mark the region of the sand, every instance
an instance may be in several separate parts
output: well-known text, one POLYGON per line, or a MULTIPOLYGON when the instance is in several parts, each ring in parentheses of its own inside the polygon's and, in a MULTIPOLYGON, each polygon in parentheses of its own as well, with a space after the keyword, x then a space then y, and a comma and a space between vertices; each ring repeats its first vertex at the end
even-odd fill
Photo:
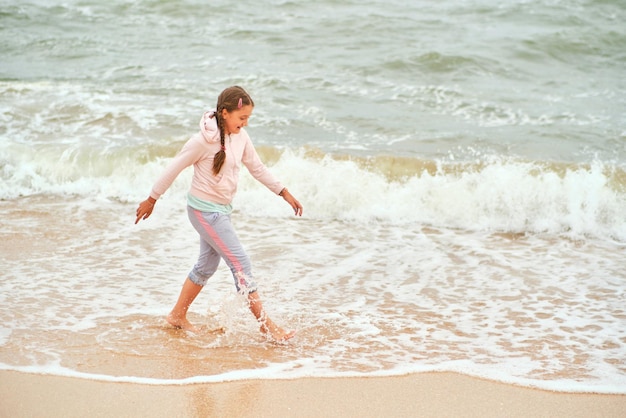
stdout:
POLYGON ((291 380, 256 380, 190 385, 150 385, 106 382, 64 377, 0 371, 0 417, 267 417, 533 417, 626 417, 626 395, 570 394, 545 391, 513 386, 451 373, 430 373, 393 377, 359 378, 306 378, 291 380))

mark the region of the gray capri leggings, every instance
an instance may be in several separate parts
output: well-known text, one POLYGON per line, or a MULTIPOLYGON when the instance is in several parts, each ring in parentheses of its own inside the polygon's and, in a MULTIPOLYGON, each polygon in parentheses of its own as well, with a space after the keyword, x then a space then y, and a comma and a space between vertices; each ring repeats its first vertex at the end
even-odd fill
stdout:
POLYGON ((250 259, 241 244, 232 225, 230 215, 216 212, 203 212, 188 206, 188 215, 192 225, 200 235, 200 252, 198 260, 189 274, 189 279, 197 285, 204 286, 217 269, 221 258, 225 260, 233 275, 237 291, 242 294, 254 293, 258 288, 252 276, 250 259))

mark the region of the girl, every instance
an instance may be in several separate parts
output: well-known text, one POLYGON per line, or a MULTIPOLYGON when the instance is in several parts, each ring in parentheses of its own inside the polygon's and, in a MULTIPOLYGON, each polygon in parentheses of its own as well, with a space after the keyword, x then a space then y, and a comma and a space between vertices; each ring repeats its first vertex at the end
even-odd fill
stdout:
POLYGON ((285 200, 293 209, 297 217, 302 215, 302 206, 276 178, 272 175, 261 161, 248 135, 244 129, 253 110, 254 102, 243 88, 235 86, 226 89, 219 95, 216 110, 204 113, 200 123, 200 132, 191 137, 157 180, 148 198, 139 204, 135 225, 142 219, 147 219, 151 214, 157 200, 170 186, 183 169, 193 164, 194 171, 190 190, 187 197, 189 219, 200 236, 200 254, 197 262, 186 278, 177 302, 166 320, 175 327, 194 332, 199 330, 187 320, 186 315, 189 307, 208 280, 215 272, 221 259, 225 260, 233 275, 237 292, 247 296, 249 307, 259 323, 261 332, 275 341, 285 341, 294 336, 295 331, 287 331, 277 325, 266 315, 252 275, 250 259, 240 243, 231 223, 232 200, 236 191, 239 178, 240 163, 244 164, 254 178, 285 200))

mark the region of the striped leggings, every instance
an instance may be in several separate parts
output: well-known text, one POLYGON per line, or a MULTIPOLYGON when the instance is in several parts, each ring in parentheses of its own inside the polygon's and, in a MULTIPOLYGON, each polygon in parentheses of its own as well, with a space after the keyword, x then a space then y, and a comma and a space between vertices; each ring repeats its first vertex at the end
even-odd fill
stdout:
POLYGON ((251 261, 241 244, 232 225, 230 215, 216 212, 204 212, 188 207, 188 215, 192 225, 200 235, 200 252, 198 260, 189 274, 189 279, 197 285, 204 286, 217 269, 221 259, 225 260, 233 275, 237 291, 243 295, 257 291, 257 286, 251 273, 251 261))

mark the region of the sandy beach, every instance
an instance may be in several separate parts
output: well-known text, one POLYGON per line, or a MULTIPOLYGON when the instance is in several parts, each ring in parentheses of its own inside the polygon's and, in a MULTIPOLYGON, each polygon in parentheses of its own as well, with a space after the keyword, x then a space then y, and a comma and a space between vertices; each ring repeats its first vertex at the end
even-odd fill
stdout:
POLYGON ((624 417, 626 413, 626 395, 608 395, 556 393, 508 385, 451 373, 431 373, 379 378, 307 378, 292 380, 256 380, 190 385, 166 385, 162 386, 105 382, 73 378, 2 371, 0 375, 0 416, 5 417, 206 417, 321 417, 325 416, 360 417, 538 417, 624 417))

